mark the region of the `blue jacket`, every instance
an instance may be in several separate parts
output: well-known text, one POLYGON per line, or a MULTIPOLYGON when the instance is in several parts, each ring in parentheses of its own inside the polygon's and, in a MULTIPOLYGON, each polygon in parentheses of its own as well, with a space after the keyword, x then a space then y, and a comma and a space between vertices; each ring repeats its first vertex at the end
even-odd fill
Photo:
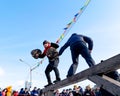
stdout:
POLYGON ((83 35, 79 35, 75 33, 73 34, 72 34, 70 38, 68 40, 63 46, 63 48, 62 46, 59 52, 59 55, 61 55, 66 48, 70 46, 70 47, 76 43, 78 43, 76 42, 82 43, 86 45, 87 42, 88 44, 88 49, 91 50, 93 49, 93 42, 91 38, 83 35))
POLYGON ((2 96, 2 92, 0 90, 0 96, 2 96))

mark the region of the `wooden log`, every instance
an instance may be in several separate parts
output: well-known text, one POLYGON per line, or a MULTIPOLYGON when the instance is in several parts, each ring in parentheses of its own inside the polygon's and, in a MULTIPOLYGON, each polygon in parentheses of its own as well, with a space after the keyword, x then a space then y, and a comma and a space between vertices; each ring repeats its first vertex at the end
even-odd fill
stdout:
POLYGON ((120 54, 117 55, 108 59, 103 62, 100 63, 92 67, 87 69, 72 76, 61 81, 57 83, 52 85, 45 88, 43 88, 43 92, 46 92, 50 90, 54 90, 67 86, 72 84, 77 83, 86 79, 91 76, 101 73, 106 73, 116 70, 120 68, 120 54))

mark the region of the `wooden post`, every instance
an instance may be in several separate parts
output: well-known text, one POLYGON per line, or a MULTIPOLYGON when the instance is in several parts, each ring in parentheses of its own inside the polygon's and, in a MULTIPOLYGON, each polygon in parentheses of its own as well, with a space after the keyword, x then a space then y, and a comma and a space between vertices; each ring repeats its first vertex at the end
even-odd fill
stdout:
MULTIPOLYGON (((105 74, 112 71, 116 70, 120 68, 120 54, 119 54, 115 56, 106 60, 105 61, 98 64, 92 67, 87 69, 72 76, 61 81, 57 83, 52 85, 45 88, 43 88, 43 92, 49 94, 47 95, 45 96, 52 96, 50 91, 50 94, 49 91, 50 90, 55 90, 60 88, 65 87, 72 84, 77 83, 86 79, 88 79, 95 82, 97 84, 99 83, 100 85, 103 84, 106 86, 103 88, 107 88, 105 89, 109 91, 112 90, 114 90, 110 92, 114 92, 112 93, 116 95, 117 94, 120 92, 120 90, 119 86, 118 86, 113 83, 110 83, 112 82, 105 79, 106 78, 102 78, 99 76, 96 75, 101 73, 104 74, 105 74), (105 87, 107 86, 108 86, 108 85, 114 88, 110 89, 109 87, 105 87), (118 88, 117 92, 116 90, 115 92, 116 88, 118 88), (106 81, 106 83, 102 83, 105 81, 106 81), (93 79, 96 78, 95 80, 93 79)), ((119 94, 118 96, 120 96, 119 94)))

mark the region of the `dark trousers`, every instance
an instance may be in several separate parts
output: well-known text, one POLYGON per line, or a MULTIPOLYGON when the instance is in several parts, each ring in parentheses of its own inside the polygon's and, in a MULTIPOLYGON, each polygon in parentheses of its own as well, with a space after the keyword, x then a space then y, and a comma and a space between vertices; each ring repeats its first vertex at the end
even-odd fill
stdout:
POLYGON ((78 66, 79 58, 80 53, 81 55, 86 61, 89 67, 91 67, 95 65, 95 63, 92 57, 91 56, 91 55, 88 48, 84 42, 76 42, 78 43, 71 45, 73 46, 70 46, 72 58, 73 63, 69 69, 68 72, 68 76, 70 76, 74 75, 78 66))
POLYGON ((48 84, 52 83, 50 75, 50 72, 53 70, 55 72, 56 80, 59 80, 60 78, 59 71, 57 67, 58 67, 59 59, 58 58, 53 61, 49 61, 49 63, 47 67, 46 68, 45 72, 48 83, 48 84))

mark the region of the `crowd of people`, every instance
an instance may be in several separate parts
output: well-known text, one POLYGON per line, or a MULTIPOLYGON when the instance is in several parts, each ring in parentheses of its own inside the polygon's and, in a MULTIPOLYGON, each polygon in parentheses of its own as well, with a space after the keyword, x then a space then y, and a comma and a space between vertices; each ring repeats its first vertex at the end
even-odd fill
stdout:
POLYGON ((100 90, 100 87, 92 88, 91 89, 90 85, 86 86, 85 90, 82 90, 84 89, 80 86, 74 85, 72 90, 71 88, 68 89, 63 89, 61 93, 59 90, 55 90, 54 95, 52 96, 103 96, 100 90))
POLYGON ((12 90, 12 87, 9 91, 8 88, 0 89, 0 96, 41 96, 42 93, 40 88, 35 87, 31 90, 27 88, 22 88, 19 90, 12 90))
MULTIPOLYGON (((77 85, 73 85, 73 88, 61 89, 63 90, 57 89, 53 91, 53 95, 51 96, 113 96, 113 95, 106 91, 101 88, 102 87, 97 86, 93 87, 93 88, 89 85, 86 86, 84 90, 81 86, 77 85)), ((26 88, 22 88, 18 91, 19 90, 14 90, 10 89, 10 90, 6 88, 2 90, 1 88, 0 91, 0 96, 44 96, 43 91, 42 93, 42 89, 35 87, 31 90, 26 88)))

